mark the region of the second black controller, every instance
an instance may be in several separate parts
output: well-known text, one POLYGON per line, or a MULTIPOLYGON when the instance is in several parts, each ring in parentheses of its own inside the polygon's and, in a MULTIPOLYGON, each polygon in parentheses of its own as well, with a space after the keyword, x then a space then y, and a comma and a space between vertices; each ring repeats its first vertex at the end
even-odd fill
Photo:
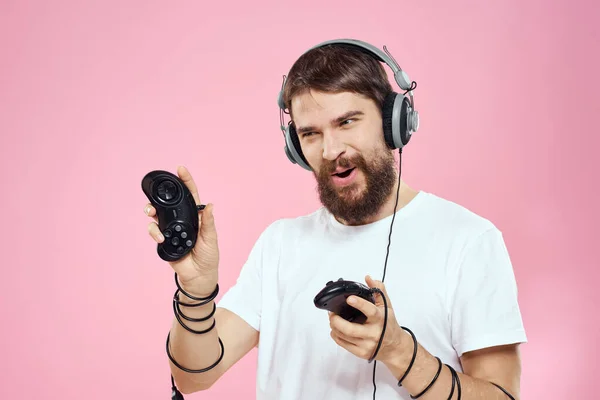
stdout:
POLYGON ((141 186, 143 191, 156 211, 159 227, 165 239, 162 243, 158 243, 157 252, 161 259, 171 262, 179 260, 193 249, 197 239, 199 222, 198 208, 192 194, 184 183, 179 177, 167 171, 156 170, 148 173, 142 180, 141 186))
POLYGON ((354 295, 360 297, 374 304, 375 304, 375 299, 373 294, 369 287, 360 283, 351 281, 346 281, 341 278, 334 282, 330 280, 326 285, 314 298, 314 303, 317 308, 330 311, 340 316, 346 320, 352 322, 362 324, 367 320, 366 316, 359 310, 347 304, 347 297, 354 295))

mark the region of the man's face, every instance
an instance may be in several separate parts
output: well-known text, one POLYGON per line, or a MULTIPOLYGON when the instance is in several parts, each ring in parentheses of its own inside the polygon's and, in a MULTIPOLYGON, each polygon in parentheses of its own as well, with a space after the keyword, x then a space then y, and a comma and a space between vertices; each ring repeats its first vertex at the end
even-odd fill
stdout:
POLYGON ((395 161, 392 153, 384 142, 381 114, 375 102, 360 95, 347 92, 335 94, 311 91, 294 96, 291 105, 295 125, 304 156, 313 170, 317 181, 320 200, 327 209, 337 217, 352 225, 362 224, 378 212, 382 205, 388 200, 395 183, 395 161))

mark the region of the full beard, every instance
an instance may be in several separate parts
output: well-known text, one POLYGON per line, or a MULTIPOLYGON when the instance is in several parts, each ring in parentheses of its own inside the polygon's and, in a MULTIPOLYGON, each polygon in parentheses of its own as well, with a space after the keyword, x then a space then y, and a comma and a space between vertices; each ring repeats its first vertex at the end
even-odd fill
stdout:
POLYGON ((378 212, 388 199, 394 187, 396 181, 395 168, 395 162, 392 152, 385 150, 379 150, 372 161, 368 162, 359 154, 350 159, 344 158, 334 162, 324 164, 315 176, 320 200, 324 207, 336 217, 351 225, 361 225, 378 212), (350 185, 342 187, 337 187, 332 183, 331 175, 338 166, 345 168, 353 167, 364 174, 366 184, 355 182, 350 185))

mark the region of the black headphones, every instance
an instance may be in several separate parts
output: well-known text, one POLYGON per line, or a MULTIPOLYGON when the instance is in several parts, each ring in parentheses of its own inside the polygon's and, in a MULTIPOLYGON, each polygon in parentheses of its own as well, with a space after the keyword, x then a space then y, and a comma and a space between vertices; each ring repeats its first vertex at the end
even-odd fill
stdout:
MULTIPOLYGON (((419 116, 414 107, 414 100, 412 92, 416 87, 416 82, 411 81, 408 76, 399 66, 384 45, 384 52, 369 44, 355 39, 337 39, 323 42, 306 51, 329 45, 341 45, 354 47, 370 55, 379 61, 388 65, 393 72, 396 83, 405 92, 400 94, 393 91, 385 98, 382 109, 383 131, 385 142, 390 149, 401 149, 410 141, 411 135, 419 129, 419 116)), ((285 75, 280 93, 277 101, 280 109, 280 127, 283 133, 285 141, 284 151, 290 161, 309 171, 312 171, 302 152, 298 136, 292 121, 284 126, 284 113, 287 113, 283 98, 283 91, 286 81, 285 75)))

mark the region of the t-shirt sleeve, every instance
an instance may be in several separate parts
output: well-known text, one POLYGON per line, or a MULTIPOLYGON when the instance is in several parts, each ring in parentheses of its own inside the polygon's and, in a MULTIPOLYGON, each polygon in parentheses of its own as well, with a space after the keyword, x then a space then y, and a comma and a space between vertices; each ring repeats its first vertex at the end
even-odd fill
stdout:
POLYGON ((265 267, 272 259, 278 247, 276 243, 276 236, 273 232, 278 224, 275 223, 266 228, 259 237, 252 248, 248 257, 241 269, 235 284, 227 291, 217 303, 218 307, 227 309, 239 316, 255 329, 260 332, 260 327, 263 293, 263 275, 265 267))
POLYGON ((494 227, 482 234, 466 248, 462 261, 458 266, 456 284, 452 309, 452 336, 453 344, 459 356, 466 352, 494 346, 521 343, 527 341, 517 296, 517 287, 512 264, 501 232, 494 227))

